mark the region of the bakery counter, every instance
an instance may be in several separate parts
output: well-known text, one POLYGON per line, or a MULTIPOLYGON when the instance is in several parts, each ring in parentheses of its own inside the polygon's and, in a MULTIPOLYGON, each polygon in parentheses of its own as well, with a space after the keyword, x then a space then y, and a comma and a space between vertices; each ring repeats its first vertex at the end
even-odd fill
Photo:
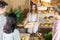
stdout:
MULTIPOLYGON (((39 27, 38 31, 42 33, 47 33, 51 31, 52 31, 52 27, 50 26, 51 27, 45 26, 39 26, 39 27)), ((21 24, 19 25, 17 26, 19 27, 17 27, 21 33, 27 33, 27 28, 23 28, 25 27, 21 24)))
POLYGON ((52 31, 52 27, 44 27, 46 26, 42 27, 40 26, 38 30, 38 32, 45 33, 51 32, 52 31))

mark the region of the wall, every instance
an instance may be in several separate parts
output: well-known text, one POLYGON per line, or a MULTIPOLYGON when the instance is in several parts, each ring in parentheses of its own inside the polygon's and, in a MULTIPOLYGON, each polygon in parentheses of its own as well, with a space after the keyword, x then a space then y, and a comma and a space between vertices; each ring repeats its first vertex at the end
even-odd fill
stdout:
POLYGON ((3 0, 6 1, 8 4, 9 9, 11 6, 14 10, 15 9, 19 7, 21 7, 22 10, 29 8, 29 0, 3 0))

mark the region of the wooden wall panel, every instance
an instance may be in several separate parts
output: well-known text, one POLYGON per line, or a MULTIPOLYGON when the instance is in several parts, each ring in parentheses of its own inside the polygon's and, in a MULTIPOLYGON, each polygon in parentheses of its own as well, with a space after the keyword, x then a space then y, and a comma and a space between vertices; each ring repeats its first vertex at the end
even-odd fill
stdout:
POLYGON ((29 0, 3 0, 6 1, 8 4, 10 9, 11 6, 13 9, 19 8, 17 7, 21 7, 22 10, 29 8, 29 0))

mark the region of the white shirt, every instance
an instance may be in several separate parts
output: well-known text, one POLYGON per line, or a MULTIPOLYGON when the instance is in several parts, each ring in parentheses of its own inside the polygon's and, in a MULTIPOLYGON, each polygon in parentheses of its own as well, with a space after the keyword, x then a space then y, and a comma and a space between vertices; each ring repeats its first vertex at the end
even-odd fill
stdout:
POLYGON ((36 13, 36 14, 33 14, 33 13, 32 14, 30 13, 27 15, 27 20, 28 22, 35 22, 34 28, 28 28, 28 31, 29 33, 36 33, 38 31, 39 24, 40 24, 38 20, 38 16, 40 17, 41 16, 36 13), (35 21, 36 21, 36 22, 35 21))
POLYGON ((4 15, 0 15, 0 40, 2 40, 2 36, 4 36, 2 34, 4 25, 6 24, 6 17, 4 15))
POLYGON ((18 30, 16 28, 13 33, 7 34, 3 32, 3 40, 20 40, 20 34, 18 30))
POLYGON ((32 13, 28 14, 28 18, 26 19, 30 22, 33 21, 33 22, 37 20, 37 16, 39 15, 35 14, 30 14, 32 13))

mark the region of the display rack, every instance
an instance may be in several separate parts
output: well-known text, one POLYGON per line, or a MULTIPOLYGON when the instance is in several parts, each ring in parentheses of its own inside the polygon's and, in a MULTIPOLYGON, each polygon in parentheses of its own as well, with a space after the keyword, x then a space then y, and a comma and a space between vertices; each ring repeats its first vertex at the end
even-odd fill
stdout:
POLYGON ((53 28, 51 27, 38 27, 41 28, 53 28))
MULTIPOLYGON (((40 23, 47 23, 48 24, 48 23, 53 23, 54 22, 54 19, 52 15, 54 14, 52 14, 53 13, 53 9, 51 8, 56 7, 56 4, 53 5, 51 5, 51 0, 49 0, 47 1, 47 0, 30 0, 37 5, 37 8, 38 10, 37 10, 39 14, 42 14, 40 15, 40 23), (52 19, 49 19, 50 16, 52 16, 52 19), (44 17, 47 17, 47 19, 44 19, 44 17), (47 21, 49 21, 47 22, 47 21), (49 19, 49 20, 48 19, 49 19)), ((52 26, 49 27, 49 26, 46 27, 46 26, 43 26, 43 27, 40 25, 40 28, 52 28, 53 27, 53 24, 51 24, 52 26)), ((44 24, 44 25, 46 25, 44 24)))

